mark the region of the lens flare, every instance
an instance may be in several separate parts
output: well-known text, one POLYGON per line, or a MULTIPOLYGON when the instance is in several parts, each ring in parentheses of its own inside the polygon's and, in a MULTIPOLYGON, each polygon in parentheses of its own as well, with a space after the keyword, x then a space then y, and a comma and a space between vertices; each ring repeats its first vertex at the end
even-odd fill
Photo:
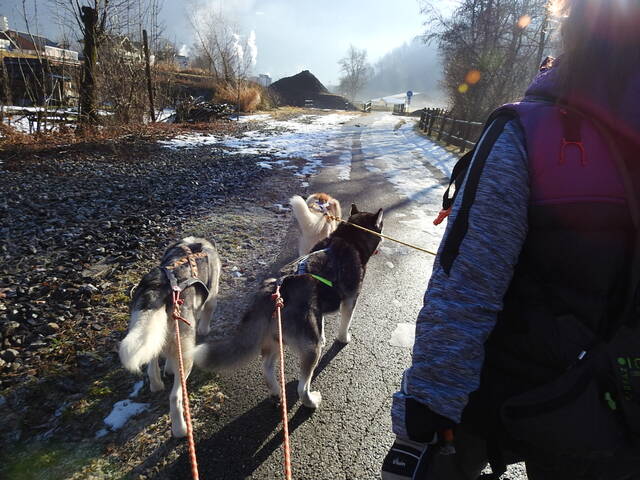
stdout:
POLYGON ((459 93, 463 94, 467 92, 469 88, 469 85, 465 83, 462 83, 458 88, 459 93))
POLYGON ((522 15, 519 19, 517 23, 518 27, 522 29, 526 28, 531 22, 531 16, 527 15, 522 15))
POLYGON ((465 83, 470 85, 474 85, 480 81, 481 75, 480 71, 473 69, 475 70, 471 70, 466 74, 465 79, 465 83))
POLYGON ((550 0, 547 5, 547 9, 552 16, 557 18, 566 17, 568 10, 568 4, 567 0, 550 0))

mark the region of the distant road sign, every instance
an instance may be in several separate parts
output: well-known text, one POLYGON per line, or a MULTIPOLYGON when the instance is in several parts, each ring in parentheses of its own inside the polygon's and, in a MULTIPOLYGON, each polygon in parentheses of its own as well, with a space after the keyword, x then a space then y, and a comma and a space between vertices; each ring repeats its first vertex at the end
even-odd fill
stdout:
POLYGON ((407 104, 410 105, 411 103, 411 99, 413 95, 413 93, 410 89, 406 94, 407 98, 407 104))

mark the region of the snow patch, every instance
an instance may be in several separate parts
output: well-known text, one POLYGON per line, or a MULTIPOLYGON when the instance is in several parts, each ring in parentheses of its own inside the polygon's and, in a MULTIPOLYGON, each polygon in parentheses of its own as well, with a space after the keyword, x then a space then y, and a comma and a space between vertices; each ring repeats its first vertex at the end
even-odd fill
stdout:
POLYGON ((407 348, 411 348, 415 341, 415 325, 411 323, 399 323, 393 332, 389 343, 393 346, 407 348))
POLYGON ((104 422, 111 431, 115 431, 120 429, 127 423, 129 419, 141 413, 149 408, 150 404, 146 403, 140 403, 134 402, 128 399, 123 400, 115 403, 111 412, 108 416, 104 418, 104 422))
POLYGON ((144 385, 144 381, 142 380, 135 383, 132 391, 129 396, 129 398, 136 398, 139 394, 144 385))
MULTIPOLYGON (((242 117, 239 121, 244 122, 258 121, 264 124, 262 129, 250 131, 239 137, 227 135, 223 136, 190 134, 179 136, 171 140, 158 142, 168 148, 192 148, 210 145, 218 145, 232 155, 247 155, 260 157, 259 167, 269 169, 276 165, 283 168, 296 169, 298 176, 303 177, 315 174, 336 152, 332 145, 336 146, 342 136, 351 134, 342 132, 344 124, 358 116, 351 114, 334 113, 326 115, 305 114, 290 120, 274 120, 267 114, 254 115, 242 117), (299 170, 296 166, 286 165, 289 158, 303 158, 306 162, 299 170)), ((337 177, 346 181, 350 178, 351 158, 349 145, 348 149, 342 147, 337 164, 331 166, 338 168, 337 177)))

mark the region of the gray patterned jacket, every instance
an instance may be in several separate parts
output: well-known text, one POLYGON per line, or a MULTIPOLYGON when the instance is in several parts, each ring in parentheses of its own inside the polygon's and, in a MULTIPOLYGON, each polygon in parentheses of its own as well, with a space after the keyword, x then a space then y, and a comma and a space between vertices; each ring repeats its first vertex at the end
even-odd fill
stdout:
MULTIPOLYGON (((432 274, 417 321, 412 364, 404 373, 401 391, 394 394, 392 410, 393 432, 399 436, 407 438, 405 423, 405 399, 409 396, 429 406, 431 410, 458 423, 471 393, 478 388, 484 357, 484 343, 493 329, 527 233, 527 215, 529 199, 529 176, 524 134, 516 122, 510 120, 494 144, 482 172, 475 200, 469 213, 469 228, 448 276, 440 265, 439 256, 435 260, 432 274)), ((445 238, 458 212, 463 195, 458 194, 450 216, 445 238)))

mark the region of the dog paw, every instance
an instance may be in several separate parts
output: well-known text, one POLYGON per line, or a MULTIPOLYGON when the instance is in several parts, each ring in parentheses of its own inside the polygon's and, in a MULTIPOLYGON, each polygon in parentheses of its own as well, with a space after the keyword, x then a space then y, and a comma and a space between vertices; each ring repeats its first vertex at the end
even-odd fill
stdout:
POLYGON ((312 392, 308 392, 302 399, 303 405, 309 408, 313 409, 317 409, 322 401, 322 397, 320 391, 316 391, 312 392))
POLYGON ((347 344, 351 341, 351 336, 350 332, 346 331, 348 332, 342 332, 337 336, 337 340, 342 343, 347 344))
POLYGON ((187 428, 186 424, 183 420, 182 422, 173 422, 171 428, 173 437, 178 438, 182 438, 186 436, 187 434, 187 428))

